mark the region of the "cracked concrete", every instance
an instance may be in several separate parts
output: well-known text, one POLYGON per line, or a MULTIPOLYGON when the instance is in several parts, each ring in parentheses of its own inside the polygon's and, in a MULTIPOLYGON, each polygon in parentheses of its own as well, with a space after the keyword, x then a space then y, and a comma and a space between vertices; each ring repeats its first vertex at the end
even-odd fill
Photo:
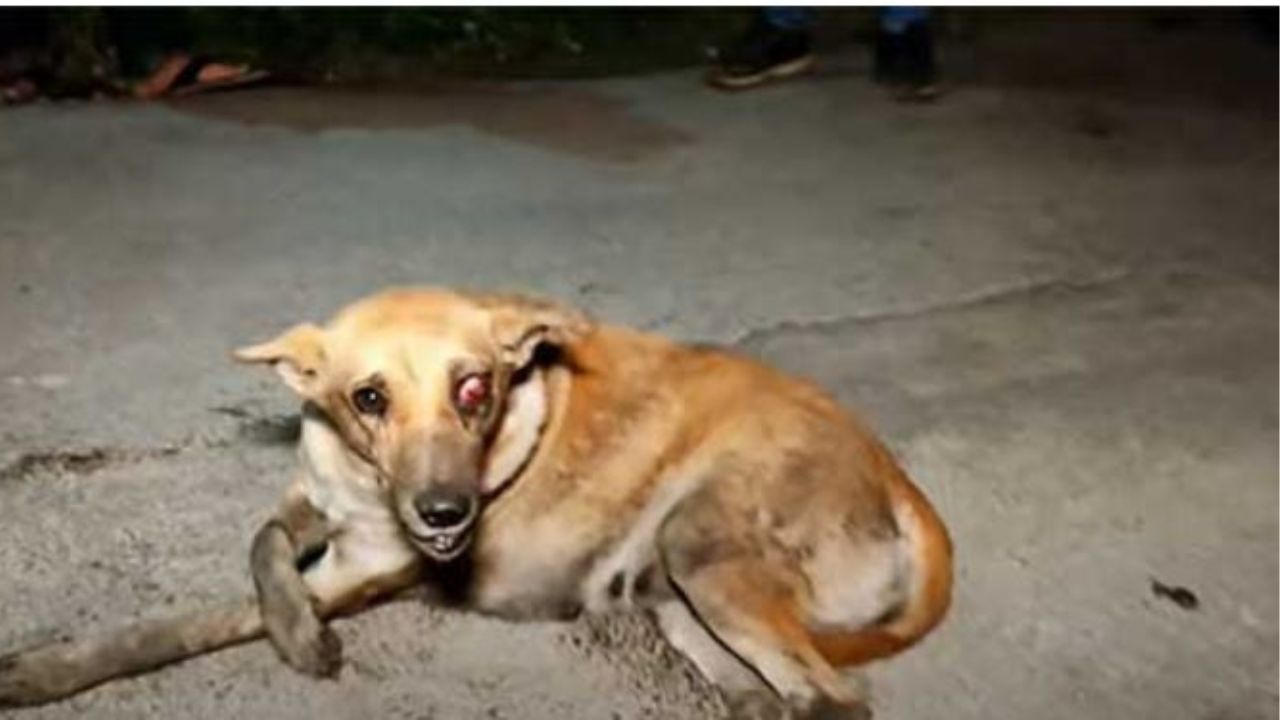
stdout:
POLYGON ((248 404, 211 407, 212 412, 235 420, 234 431, 207 430, 186 437, 179 441, 158 446, 133 448, 111 447, 66 448, 54 450, 38 450, 7 453, 14 457, 0 466, 0 482, 24 479, 39 475, 58 474, 86 476, 114 467, 167 458, 196 449, 226 449, 238 443, 251 443, 259 445, 293 447, 299 438, 301 430, 301 414, 296 412, 267 415, 256 414, 248 404))
POLYGON ((19 454, 17 458, 0 468, 0 482, 23 478, 42 473, 62 473, 76 475, 89 475, 112 465, 136 463, 147 459, 160 458, 176 454, 181 448, 168 446, 149 450, 126 450, 96 447, 83 450, 69 450, 26 452, 19 454))
MULTIPOLYGON (((295 90, 255 107, 252 93, 207 100, 218 106, 41 105, 0 113, 0 425, 0 649, 247 594, 246 545, 288 479, 297 407, 267 374, 232 366, 227 352, 387 284, 417 282, 532 289, 581 303, 600 316, 693 340, 727 343, 824 384, 881 431, 949 520, 959 549, 957 602, 951 619, 921 648, 865 672, 880 718, 1026 718, 1275 719, 1277 692, 1277 138, 1275 50, 1214 25, 1161 33, 1116 21, 1105 34, 1107 52, 1075 51, 1093 32, 1059 16, 1012 39, 994 34, 947 64, 969 78, 935 107, 894 106, 866 82, 861 57, 832 56, 814 79, 733 97, 706 92, 694 73, 591 82, 526 84, 480 104, 516 113, 520 99, 543 91, 535 119, 471 126, 475 108, 431 108, 432 95, 415 98, 401 123, 394 96, 378 100, 378 123, 356 123, 350 108, 328 118, 324 94, 295 90), (595 108, 628 127, 614 148, 600 117, 561 127, 557 119, 595 108)), ((223 652, 12 717, 528 718, 706 718, 720 713, 716 698, 637 621, 516 625, 399 602, 338 623, 350 663, 337 683, 315 683, 290 673, 262 643, 223 652)))
POLYGON ((954 298, 942 303, 902 309, 839 316, 817 320, 783 320, 764 327, 751 327, 730 343, 734 347, 751 349, 778 335, 816 332, 833 334, 859 325, 904 320, 940 313, 953 312, 984 305, 1024 300, 1043 293, 1069 293, 1084 292, 1126 279, 1130 274, 1127 270, 1102 274, 1096 277, 1077 279, 1067 278, 1019 281, 1006 286, 979 289, 970 294, 954 298))

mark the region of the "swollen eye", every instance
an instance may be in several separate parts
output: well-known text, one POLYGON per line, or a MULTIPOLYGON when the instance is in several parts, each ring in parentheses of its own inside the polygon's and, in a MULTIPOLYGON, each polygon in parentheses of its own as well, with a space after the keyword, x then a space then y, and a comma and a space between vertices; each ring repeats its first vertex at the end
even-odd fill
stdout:
POLYGON ((483 374, 473 374, 465 377, 458 383, 456 391, 456 402, 461 409, 472 410, 478 408, 487 402, 490 396, 490 381, 488 376, 483 374))

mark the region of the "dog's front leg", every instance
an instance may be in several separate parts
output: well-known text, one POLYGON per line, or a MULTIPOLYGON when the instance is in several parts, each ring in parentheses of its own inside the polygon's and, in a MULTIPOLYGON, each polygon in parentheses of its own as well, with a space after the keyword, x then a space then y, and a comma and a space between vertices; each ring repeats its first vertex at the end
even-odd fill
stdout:
POLYGON ((373 601, 385 599, 402 590, 415 586, 421 575, 422 556, 405 542, 396 522, 335 525, 310 503, 300 486, 292 486, 277 514, 256 534, 251 553, 251 563, 264 629, 284 661, 305 674, 331 678, 341 666, 341 643, 325 624, 326 619, 356 611, 373 601), (319 559, 300 567, 304 561, 319 554, 319 559))
POLYGON ((265 630, 277 652, 286 663, 303 673, 318 677, 333 677, 341 666, 341 642, 319 617, 299 564, 303 559, 317 551, 323 551, 331 530, 328 520, 295 488, 291 488, 278 512, 255 535, 250 553, 252 574, 265 630))

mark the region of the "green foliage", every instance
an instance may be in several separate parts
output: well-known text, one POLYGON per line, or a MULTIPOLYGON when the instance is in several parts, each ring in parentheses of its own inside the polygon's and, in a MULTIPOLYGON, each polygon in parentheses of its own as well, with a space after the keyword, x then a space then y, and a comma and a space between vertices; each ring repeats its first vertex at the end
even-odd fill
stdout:
POLYGON ((743 11, 708 9, 569 8, 303 8, 299 7, 246 9, 207 7, 186 10, 193 43, 201 52, 260 63, 284 72, 307 76, 374 77, 436 71, 510 75, 589 75, 650 70, 704 62, 706 48, 740 25, 743 11))
POLYGON ((85 95, 121 87, 119 80, 146 76, 165 55, 179 50, 225 61, 247 62, 270 69, 278 76, 315 80, 408 81, 440 74, 517 77, 584 76, 642 72, 705 63, 709 48, 741 29, 751 10, 682 8, 497 8, 276 7, 254 8, 152 6, 148 7, 27 8, 20 11, 0 10, 0 67, 40 65, 57 95, 85 95))

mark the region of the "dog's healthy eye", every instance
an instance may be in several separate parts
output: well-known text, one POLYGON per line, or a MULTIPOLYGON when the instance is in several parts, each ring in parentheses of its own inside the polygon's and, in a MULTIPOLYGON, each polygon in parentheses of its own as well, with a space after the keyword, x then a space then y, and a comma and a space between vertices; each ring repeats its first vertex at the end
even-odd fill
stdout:
POLYGON ((360 413, 379 417, 385 413, 388 403, 386 396, 378 389, 371 387, 363 387, 354 391, 352 395, 352 402, 360 413))
POLYGON ((477 373, 465 376, 458 383, 456 387, 456 402, 459 408, 468 411, 473 411, 484 405, 490 399, 490 377, 486 374, 477 373))

